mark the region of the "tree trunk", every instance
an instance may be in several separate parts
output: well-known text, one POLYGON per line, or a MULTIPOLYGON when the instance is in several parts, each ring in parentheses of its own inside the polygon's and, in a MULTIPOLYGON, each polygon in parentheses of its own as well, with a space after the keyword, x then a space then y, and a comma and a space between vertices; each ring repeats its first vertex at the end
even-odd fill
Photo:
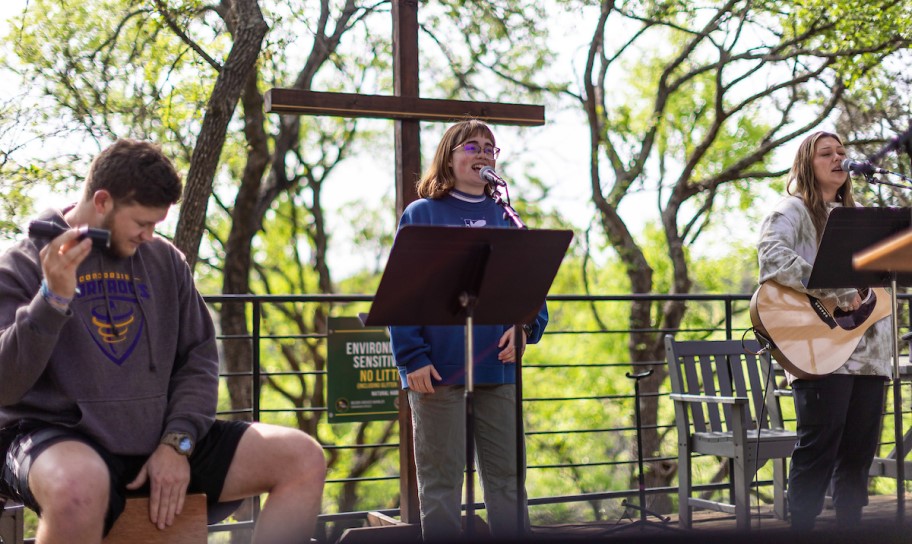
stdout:
POLYGON ((203 121, 200 133, 195 145, 187 178, 174 241, 176 246, 183 252, 192 269, 196 262, 205 221, 206 210, 227 129, 241 92, 254 70, 268 27, 255 0, 234 0, 231 13, 235 24, 234 43, 214 85, 203 121))
MULTIPOLYGON (((270 156, 265 128, 264 100, 257 87, 258 76, 254 71, 249 77, 241 98, 245 120, 244 131, 248 149, 247 160, 234 206, 231 227, 225 250, 225 260, 222 291, 226 294, 246 294, 250 292, 249 280, 252 247, 251 242, 259 227, 259 222, 254 214, 264 174, 269 164, 270 156)), ((249 334, 246 306, 240 303, 232 304, 226 303, 221 307, 220 320, 224 335, 244 338, 249 334)), ((226 370, 231 373, 245 373, 251 371, 252 349, 250 342, 242 341, 226 350, 224 358, 226 370)), ((254 392, 254 385, 250 379, 242 376, 227 380, 232 409, 250 409, 254 392)))

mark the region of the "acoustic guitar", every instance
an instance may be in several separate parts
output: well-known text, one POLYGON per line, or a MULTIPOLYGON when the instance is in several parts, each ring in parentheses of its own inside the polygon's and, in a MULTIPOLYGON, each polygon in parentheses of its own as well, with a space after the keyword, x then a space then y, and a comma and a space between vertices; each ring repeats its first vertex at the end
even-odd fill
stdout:
POLYGON ((836 370, 844 364, 855 350, 863 334, 875 323, 891 314, 892 305, 889 293, 884 288, 872 288, 859 291, 864 300, 857 310, 846 312, 833 303, 818 299, 772 281, 763 282, 750 301, 750 313, 752 324, 762 344, 769 340, 774 358, 786 370, 798 378, 809 379, 819 378, 836 370))

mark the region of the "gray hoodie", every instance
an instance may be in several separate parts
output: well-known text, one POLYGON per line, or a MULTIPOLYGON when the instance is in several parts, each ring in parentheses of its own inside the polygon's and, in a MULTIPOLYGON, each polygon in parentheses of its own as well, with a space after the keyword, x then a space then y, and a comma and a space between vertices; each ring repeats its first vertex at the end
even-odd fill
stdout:
MULTIPOLYGON (((0 428, 24 419, 33 419, 62 425, 86 434, 114 454, 150 455, 165 432, 188 432, 196 441, 206 434, 215 418, 218 382, 218 357, 212 318, 195 287, 190 270, 182 254, 167 241, 158 237, 140 246, 131 258, 117 258, 95 248, 77 270, 78 293, 66 315, 53 307, 39 293, 42 276, 39 255, 43 240, 22 240, 0 256, 0 428)), ((66 225, 60 211, 49 211, 39 218, 66 225)))

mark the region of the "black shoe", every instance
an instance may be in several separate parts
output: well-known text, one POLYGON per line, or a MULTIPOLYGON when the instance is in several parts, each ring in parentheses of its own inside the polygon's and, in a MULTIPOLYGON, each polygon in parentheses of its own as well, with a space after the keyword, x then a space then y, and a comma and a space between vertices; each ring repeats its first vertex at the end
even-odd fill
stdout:
POLYGON ((793 533, 810 533, 814 528, 815 522, 815 518, 805 518, 792 515, 790 519, 790 528, 793 533))
POLYGON ((836 508, 836 526, 841 530, 850 529, 857 529, 861 522, 861 509, 840 509, 836 508))

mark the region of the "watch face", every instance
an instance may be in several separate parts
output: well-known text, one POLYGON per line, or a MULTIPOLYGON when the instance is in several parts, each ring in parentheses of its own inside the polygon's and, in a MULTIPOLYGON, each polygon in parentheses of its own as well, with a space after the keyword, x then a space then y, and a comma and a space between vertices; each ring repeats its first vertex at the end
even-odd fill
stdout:
POLYGON ((190 438, 185 437, 180 440, 179 444, 179 448, 181 452, 189 452, 192 448, 192 442, 190 438))

